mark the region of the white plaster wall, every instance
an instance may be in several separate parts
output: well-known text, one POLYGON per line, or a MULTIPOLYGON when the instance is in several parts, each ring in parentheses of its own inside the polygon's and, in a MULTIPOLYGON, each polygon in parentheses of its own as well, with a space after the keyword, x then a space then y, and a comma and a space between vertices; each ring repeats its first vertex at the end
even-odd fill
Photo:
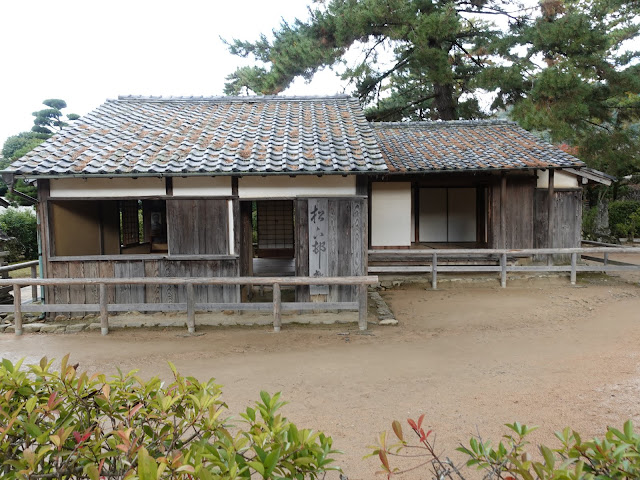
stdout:
POLYGON ((103 198, 126 197, 145 197, 166 195, 165 178, 153 177, 140 177, 136 178, 115 178, 111 179, 103 178, 89 178, 85 179, 79 178, 50 179, 50 197, 55 198, 86 198, 90 197, 103 198))
POLYGON ((476 188, 449 188, 448 193, 448 242, 476 242, 476 188))
MULTIPOLYGON (((560 170, 556 169, 554 175, 554 188, 578 188, 579 186, 578 176, 560 170)), ((537 188, 548 189, 549 169, 545 170, 537 170, 537 188)))
POLYGON ((285 176, 247 176, 239 178, 238 187, 239 198, 291 198, 299 196, 345 196, 356 195, 356 177, 352 175, 344 177, 337 175, 327 175, 319 177, 315 175, 300 175, 295 177, 285 176))
POLYGON ((371 213, 371 243, 372 247, 381 246, 411 246, 411 184, 407 182, 373 182, 372 186, 371 213))
POLYGON ((447 188, 421 188, 419 192, 419 240, 422 242, 446 242, 448 238, 447 231, 448 226, 447 219, 447 188))
POLYGON ((206 177, 198 176, 191 176, 189 177, 173 177, 173 196, 180 196, 214 197, 225 196, 231 196, 232 192, 231 183, 231 177, 227 176, 206 177))

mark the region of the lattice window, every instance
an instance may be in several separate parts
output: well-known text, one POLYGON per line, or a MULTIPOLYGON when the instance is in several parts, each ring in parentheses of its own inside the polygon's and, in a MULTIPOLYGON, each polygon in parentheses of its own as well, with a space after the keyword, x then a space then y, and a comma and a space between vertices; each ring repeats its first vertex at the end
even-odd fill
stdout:
POLYGON ((140 230, 139 203, 135 200, 130 201, 120 201, 121 223, 121 227, 122 243, 124 246, 136 244, 140 242, 140 230))
POLYGON ((263 249, 289 249, 294 247, 294 232, 293 209, 293 202, 289 200, 275 200, 271 201, 257 201, 257 222, 258 248, 263 249))

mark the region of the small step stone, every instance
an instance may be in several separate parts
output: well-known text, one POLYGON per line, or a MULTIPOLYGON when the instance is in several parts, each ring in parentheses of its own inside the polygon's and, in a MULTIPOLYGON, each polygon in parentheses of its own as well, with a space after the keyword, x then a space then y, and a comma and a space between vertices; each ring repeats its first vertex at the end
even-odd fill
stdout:
POLYGON ((390 319, 386 319, 379 321, 379 325, 386 326, 393 326, 398 325, 398 321, 397 320, 393 318, 388 318, 390 319))

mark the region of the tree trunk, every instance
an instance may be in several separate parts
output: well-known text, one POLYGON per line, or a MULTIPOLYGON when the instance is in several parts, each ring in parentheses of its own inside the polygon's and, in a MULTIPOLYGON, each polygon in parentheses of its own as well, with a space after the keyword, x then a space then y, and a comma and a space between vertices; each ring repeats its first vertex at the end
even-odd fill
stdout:
POLYGON ((441 120, 457 120, 458 118, 456 108, 456 103, 453 96, 453 85, 449 84, 442 84, 434 83, 433 86, 435 95, 434 102, 435 107, 438 113, 438 118, 441 120))

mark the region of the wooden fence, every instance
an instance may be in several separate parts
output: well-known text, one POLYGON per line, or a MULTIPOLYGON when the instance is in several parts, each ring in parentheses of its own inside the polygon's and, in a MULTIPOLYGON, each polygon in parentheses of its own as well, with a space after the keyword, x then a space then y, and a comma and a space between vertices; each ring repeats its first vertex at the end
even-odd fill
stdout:
POLYGON ((100 313, 101 333, 105 336, 109 330, 109 312, 145 311, 147 312, 186 311, 188 332, 195 332, 195 311, 222 311, 226 310, 247 311, 272 311, 274 330, 279 333, 281 326, 281 311, 342 310, 359 310, 358 321, 360 330, 367 330, 367 286, 378 284, 378 276, 351 276, 346 277, 200 277, 178 278, 165 277, 151 278, 62 278, 48 279, 36 278, 0 279, 0 285, 13 285, 14 297, 14 305, 0 305, 0 312, 13 312, 15 317, 15 335, 22 335, 22 312, 44 313, 49 312, 74 312, 94 311, 100 313), (21 287, 39 285, 48 286, 99 285, 99 304, 22 304, 21 287), (186 291, 186 303, 147 303, 125 304, 108 303, 107 286, 116 285, 149 285, 170 285, 183 286, 186 291), (251 303, 195 303, 194 287, 200 285, 271 285, 273 289, 273 302, 251 303), (353 285, 358 287, 357 302, 281 302, 281 289, 282 285, 295 286, 324 285, 353 285))
POLYGON ((572 286, 576 283, 577 272, 640 271, 640 264, 633 264, 609 261, 609 254, 616 253, 636 254, 640 257, 640 248, 628 247, 595 247, 591 248, 553 248, 531 249, 399 249, 369 250, 369 262, 381 259, 393 261, 393 257, 414 263, 419 263, 426 258, 430 262, 416 265, 369 265, 369 273, 383 274, 388 273, 431 273, 432 285, 433 290, 437 288, 437 275, 441 272, 476 273, 481 272, 500 272, 501 287, 506 288, 507 272, 569 272, 572 286), (443 259, 464 259, 468 260, 487 257, 496 259, 498 265, 437 265, 443 259), (508 258, 541 256, 546 255, 549 260, 547 265, 534 264, 530 265, 508 265, 508 258), (598 253, 603 253, 603 265, 578 265, 581 256, 586 256, 590 260, 600 260, 589 255, 598 253), (553 265, 553 255, 566 255, 570 257, 570 264, 562 265, 553 265))

